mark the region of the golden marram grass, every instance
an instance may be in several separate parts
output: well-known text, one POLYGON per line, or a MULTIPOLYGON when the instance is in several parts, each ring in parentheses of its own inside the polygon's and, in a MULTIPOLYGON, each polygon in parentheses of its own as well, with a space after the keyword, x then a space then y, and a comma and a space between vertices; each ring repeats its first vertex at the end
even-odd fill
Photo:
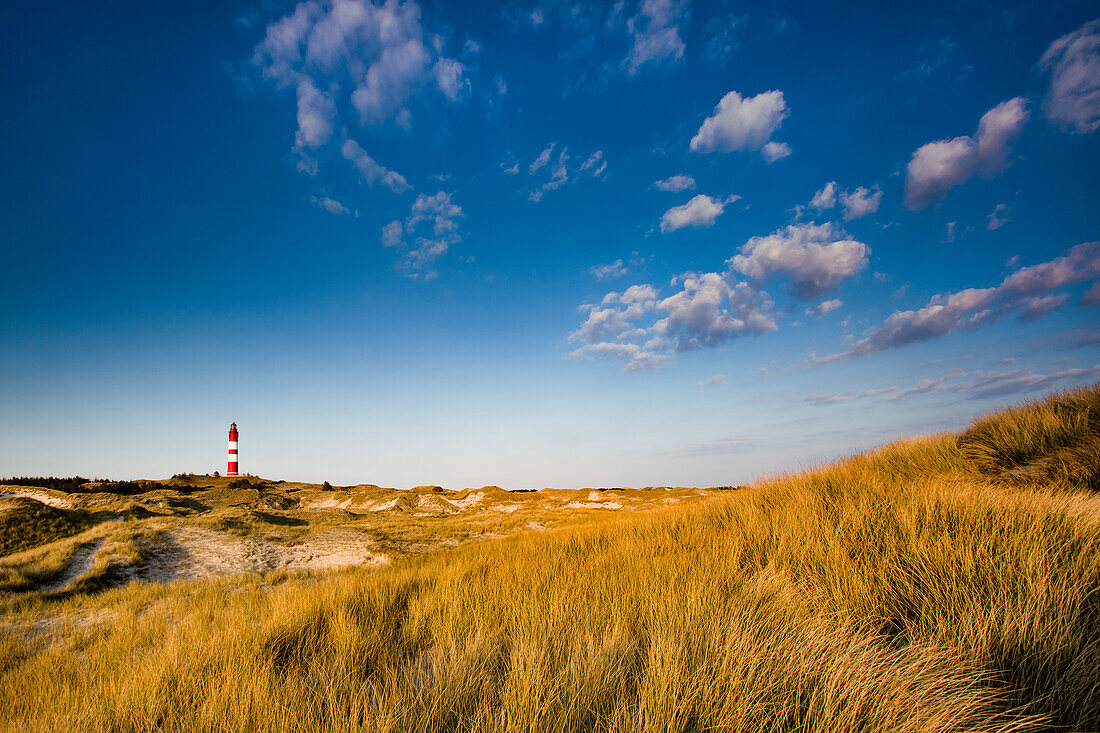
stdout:
MULTIPOLYGON (((1090 387, 980 419, 967 431, 902 441, 828 466, 674 504, 632 512, 596 512, 544 532, 523 528, 524 506, 508 514, 499 539, 476 538, 434 551, 396 555, 389 564, 324 573, 274 573, 116 586, 90 594, 8 590, 0 649, 0 720, 9 730, 232 731, 991 731, 1100 729, 1100 496, 1096 491, 1100 388, 1090 387)), ((51 544, 37 550, 48 563, 51 544)))

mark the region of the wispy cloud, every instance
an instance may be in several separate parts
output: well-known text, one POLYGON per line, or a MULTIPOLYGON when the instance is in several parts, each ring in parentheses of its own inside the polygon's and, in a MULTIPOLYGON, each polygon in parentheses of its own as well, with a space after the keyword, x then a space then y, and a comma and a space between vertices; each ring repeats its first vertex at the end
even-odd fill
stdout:
POLYGON ((826 363, 903 346, 913 343, 939 338, 962 328, 975 328, 1013 311, 1026 320, 1039 317, 1066 303, 1069 297, 1047 295, 1049 291, 1071 284, 1100 277, 1100 242, 1088 242, 1073 247, 1063 256, 1032 266, 1020 268, 1008 276, 996 287, 977 289, 973 288, 933 297, 926 306, 917 310, 898 311, 890 315, 882 326, 872 329, 846 351, 817 359, 817 363, 826 363))
POLYGON ((384 246, 398 248, 401 252, 400 266, 408 276, 417 279, 432 280, 439 275, 434 268, 436 261, 448 252, 451 247, 461 241, 458 220, 464 216, 463 209, 452 201, 451 194, 442 191, 432 195, 420 194, 413 204, 409 215, 404 221, 396 220, 383 227, 381 238, 384 246))

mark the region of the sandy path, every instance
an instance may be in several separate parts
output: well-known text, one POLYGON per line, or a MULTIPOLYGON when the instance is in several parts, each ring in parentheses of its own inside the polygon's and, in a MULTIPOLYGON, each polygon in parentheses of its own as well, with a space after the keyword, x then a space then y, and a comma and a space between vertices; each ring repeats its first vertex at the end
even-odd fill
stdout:
POLYGON ((230 575, 246 573, 262 573, 274 570, 323 570, 354 566, 375 566, 389 563, 389 557, 371 550, 372 544, 363 534, 353 530, 337 528, 313 535, 297 545, 287 546, 261 538, 239 538, 200 528, 165 530, 161 536, 162 546, 149 548, 151 556, 144 566, 136 569, 137 575, 143 579, 159 582, 214 575, 230 575))
POLYGON ((0 492, 0 498, 12 498, 19 497, 32 499, 55 508, 70 509, 73 507, 72 502, 53 495, 44 491, 38 491, 31 489, 23 490, 21 489, 16 491, 0 492))
POLYGON ((54 592, 63 590, 80 577, 92 570, 95 555, 104 543, 104 539, 100 538, 93 541, 82 544, 75 549, 69 560, 68 564, 55 580, 40 587, 42 592, 54 592))

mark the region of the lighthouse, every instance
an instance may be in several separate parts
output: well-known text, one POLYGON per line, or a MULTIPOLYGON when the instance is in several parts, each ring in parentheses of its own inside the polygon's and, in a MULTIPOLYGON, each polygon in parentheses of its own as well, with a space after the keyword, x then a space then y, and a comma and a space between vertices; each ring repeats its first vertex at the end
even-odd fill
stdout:
POLYGON ((235 421, 229 429, 228 452, 228 464, 226 476, 234 476, 238 475, 238 431, 235 421))

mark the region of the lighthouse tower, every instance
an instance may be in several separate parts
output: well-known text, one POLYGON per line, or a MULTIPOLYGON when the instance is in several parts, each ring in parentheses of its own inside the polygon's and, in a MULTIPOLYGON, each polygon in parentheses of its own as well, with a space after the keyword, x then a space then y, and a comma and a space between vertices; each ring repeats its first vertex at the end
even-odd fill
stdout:
POLYGON ((228 454, 228 464, 226 476, 234 476, 238 475, 238 430, 235 422, 232 423, 229 431, 228 454))

